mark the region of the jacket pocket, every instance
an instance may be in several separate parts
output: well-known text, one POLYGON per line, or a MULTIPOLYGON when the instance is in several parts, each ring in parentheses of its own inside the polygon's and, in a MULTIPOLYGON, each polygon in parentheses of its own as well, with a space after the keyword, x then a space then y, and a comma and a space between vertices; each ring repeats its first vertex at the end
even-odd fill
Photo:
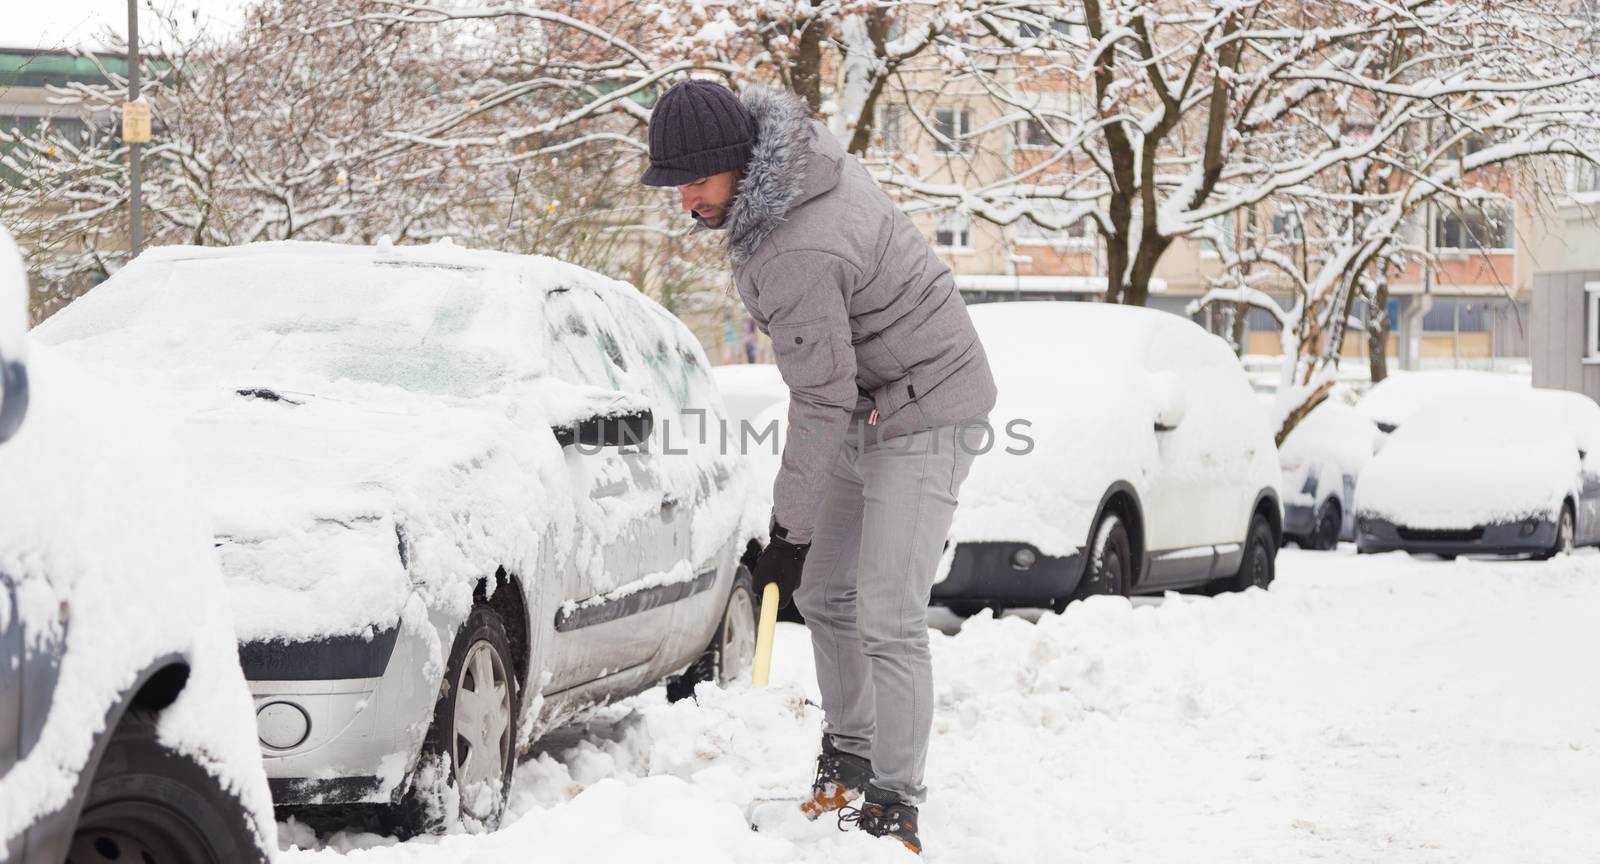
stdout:
POLYGON ((819 386, 828 382, 833 378, 838 366, 828 319, 820 319, 815 321, 772 326, 770 331, 780 375, 790 388, 802 388, 819 386))

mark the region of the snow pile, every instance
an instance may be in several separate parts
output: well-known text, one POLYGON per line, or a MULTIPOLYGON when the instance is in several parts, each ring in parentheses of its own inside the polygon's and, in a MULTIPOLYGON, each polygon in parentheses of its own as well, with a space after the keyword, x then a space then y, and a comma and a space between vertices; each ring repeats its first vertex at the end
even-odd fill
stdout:
POLYGON ((1479 394, 1486 398, 1495 398, 1507 391, 1526 389, 1531 383, 1530 377, 1471 370, 1430 370, 1392 373, 1368 391, 1356 405, 1358 411, 1386 431, 1394 429, 1434 399, 1479 394))
POLYGON ((1586 402, 1600 415, 1600 408, 1579 395, 1540 390, 1518 391, 1507 389, 1491 396, 1482 393, 1438 398, 1407 419, 1362 473, 1356 494, 1360 514, 1381 517, 1413 528, 1460 528, 1517 521, 1527 517, 1552 517, 1580 481, 1580 441, 1600 435, 1600 416, 1579 427, 1568 415, 1569 396, 1586 402))
POLYGON ((1320 500, 1343 488, 1344 477, 1358 478, 1373 455, 1375 443, 1381 434, 1375 424, 1351 406, 1330 397, 1299 422, 1278 451, 1282 474, 1283 503, 1314 506, 1319 502, 1305 491, 1308 478, 1315 478, 1316 497, 1320 500))
POLYGON ((989 420, 995 432, 993 449, 976 459, 962 490, 951 536, 960 541, 1028 541, 1048 555, 1067 555, 1086 544, 1096 509, 1113 482, 1126 481, 1142 494, 1159 475, 1181 486, 1193 472, 1203 472, 1209 484, 1219 475, 1251 493, 1278 484, 1278 468, 1263 414, 1233 356, 1222 341, 1180 317, 1141 308, 1102 304, 1040 302, 983 304, 970 309, 996 378, 1000 396, 989 420), (1180 419, 1176 432, 1154 432, 1158 418, 1180 419))
MULTIPOLYGON (((18 611, 34 647, 65 639, 65 654, 43 734, 36 747, 0 778, 0 847, 37 816, 60 808, 71 796, 109 709, 158 658, 174 654, 190 658, 190 674, 180 699, 163 712, 158 734, 162 743, 193 756, 242 801, 265 843, 275 843, 270 801, 257 746, 251 703, 238 664, 236 645, 210 534, 194 502, 200 497, 167 431, 148 422, 149 410, 121 389, 108 386, 58 352, 36 347, 30 362, 31 406, 18 434, 0 448, 0 571, 16 584, 18 611)), ((0 625, 10 616, 0 591, 0 625)))
MULTIPOLYGON (((931 633, 936 673, 935 718, 922 827, 929 862, 1192 862, 1197 859, 1269 864, 1291 861, 1585 861, 1600 838, 1589 817, 1600 798, 1590 779, 1600 767, 1600 692, 1570 686, 1600 646, 1591 618, 1600 594, 1594 554, 1551 563, 1440 561, 1285 550, 1273 591, 1208 598, 1172 595, 1153 601, 1097 597, 1031 624, 1020 618, 974 617, 954 636, 931 633)), ((658 690, 604 711, 580 741, 522 766, 506 827, 495 835, 450 837, 389 846, 383 837, 338 835, 324 851, 286 853, 289 864, 341 861, 337 850, 367 846, 352 861, 495 864, 502 861, 915 862, 899 845, 763 808, 761 832, 746 830, 742 815, 756 797, 802 794, 809 785, 819 731, 809 641, 800 627, 780 624, 771 689, 700 687, 698 703, 665 704, 658 690)), ((293 829, 285 838, 311 847, 310 833, 293 829)))

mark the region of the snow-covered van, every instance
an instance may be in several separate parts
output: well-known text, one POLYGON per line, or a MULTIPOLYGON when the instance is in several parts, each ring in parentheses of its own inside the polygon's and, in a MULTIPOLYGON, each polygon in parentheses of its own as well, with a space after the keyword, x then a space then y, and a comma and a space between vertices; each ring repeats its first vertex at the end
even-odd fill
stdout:
MULTIPOLYGON (((1238 360, 1220 339, 1180 316, 1143 308, 1091 303, 1024 302, 975 305, 971 311, 999 385, 999 401, 990 417, 991 445, 977 457, 963 488, 933 601, 964 613, 983 607, 1061 606, 1085 595, 1158 593, 1170 589, 1267 587, 1282 533, 1278 461, 1264 410, 1253 394, 1238 360)), ((985 449, 975 436, 968 445, 985 449)))
POLYGON ((268 860, 276 834, 268 788, 251 730, 252 715, 211 537, 168 433, 153 425, 138 395, 112 387, 57 351, 25 344, 25 278, 15 247, 0 229, 0 493, 0 860, 20 862, 180 861, 217 864, 268 860))
POLYGON ((549 258, 465 250, 447 242, 409 248, 380 241, 375 247, 283 242, 220 249, 153 249, 38 328, 40 338, 76 356, 118 369, 127 385, 181 417, 180 441, 197 466, 230 594, 243 667, 256 703, 259 741, 276 803, 285 807, 380 804, 402 834, 461 823, 489 827, 499 822, 516 760, 544 730, 584 709, 671 680, 669 695, 682 696, 702 679, 732 680, 753 654, 754 605, 742 556, 764 521, 747 511, 746 466, 720 439, 724 411, 699 344, 681 322, 630 286, 549 258))
POLYGON ((1453 557, 1463 554, 1525 554, 1544 559, 1585 545, 1600 544, 1600 406, 1587 396, 1569 391, 1505 387, 1496 393, 1456 394, 1437 398, 1406 420, 1362 473, 1357 488, 1357 548, 1365 553, 1401 550, 1453 557))

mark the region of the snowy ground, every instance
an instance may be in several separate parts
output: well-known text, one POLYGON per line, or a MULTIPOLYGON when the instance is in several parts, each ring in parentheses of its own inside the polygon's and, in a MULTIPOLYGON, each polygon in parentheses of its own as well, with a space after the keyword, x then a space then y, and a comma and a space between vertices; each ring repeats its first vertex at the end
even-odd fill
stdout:
MULTIPOLYGON (((1336 554, 1284 549, 1279 558, 1279 581, 1271 591, 1215 598, 1101 599, 1075 605, 1065 615, 968 620, 954 635, 933 634, 938 696, 928 773, 931 798, 922 811, 926 860, 943 862, 1592 862, 1600 850, 1600 554, 1543 562, 1411 559, 1402 554, 1358 558, 1344 545, 1336 554)), ((495 834, 393 843, 392 839, 338 833, 321 850, 288 852, 287 862, 853 862, 916 860, 894 842, 840 833, 831 821, 781 820, 759 834, 746 829, 744 806, 752 797, 800 793, 809 783, 821 713, 805 703, 815 693, 806 631, 780 624, 773 688, 704 690, 698 704, 667 705, 658 690, 608 710, 568 743, 521 766, 507 826, 495 834)), ((283 843, 319 844, 303 825, 281 825, 283 843)))

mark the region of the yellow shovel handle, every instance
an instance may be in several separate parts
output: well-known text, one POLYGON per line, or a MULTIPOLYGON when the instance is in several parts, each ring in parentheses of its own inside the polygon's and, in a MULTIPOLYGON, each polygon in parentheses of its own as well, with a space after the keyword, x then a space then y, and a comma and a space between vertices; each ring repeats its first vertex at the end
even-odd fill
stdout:
POLYGON ((757 687, 764 687, 768 684, 774 635, 779 603, 779 589, 777 585, 768 583, 763 590, 759 615, 753 671, 753 684, 757 687))

